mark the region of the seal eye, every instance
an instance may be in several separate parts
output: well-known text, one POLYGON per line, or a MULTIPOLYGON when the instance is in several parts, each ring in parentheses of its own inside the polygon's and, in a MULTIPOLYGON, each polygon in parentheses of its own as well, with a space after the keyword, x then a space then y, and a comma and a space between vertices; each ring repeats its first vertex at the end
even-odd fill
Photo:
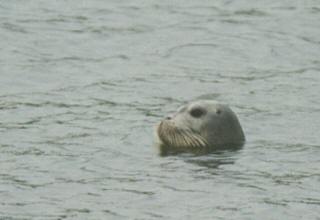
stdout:
POLYGON ((205 110, 204 110, 200 108, 195 108, 190 111, 190 115, 193 117, 198 118, 205 114, 205 110))

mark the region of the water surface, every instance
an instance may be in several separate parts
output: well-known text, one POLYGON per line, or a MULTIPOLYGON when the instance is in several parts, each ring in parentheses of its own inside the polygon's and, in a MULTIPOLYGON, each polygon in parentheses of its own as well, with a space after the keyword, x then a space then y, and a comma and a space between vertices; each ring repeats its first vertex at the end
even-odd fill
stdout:
POLYGON ((13 0, 0 2, 0 219, 16 220, 29 219, 49 220, 66 219, 273 219, 319 219, 320 213, 320 98, 320 4, 318 0, 264 1, 243 0, 195 1, 72 1, 13 0), (167 114, 186 102, 200 98, 214 99, 230 105, 237 114, 243 126, 247 141, 243 149, 199 156, 183 155, 160 157, 153 145, 153 126, 167 114))

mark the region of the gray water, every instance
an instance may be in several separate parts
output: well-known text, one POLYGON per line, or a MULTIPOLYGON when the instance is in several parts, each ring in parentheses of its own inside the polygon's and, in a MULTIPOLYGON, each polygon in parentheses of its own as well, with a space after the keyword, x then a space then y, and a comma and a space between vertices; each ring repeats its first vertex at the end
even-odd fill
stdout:
POLYGON ((87 1, 2 0, 0 4, 0 219, 9 220, 35 219, 39 220, 78 219, 272 219, 320 219, 320 36, 320 0, 263 1, 259 0, 146 1, 99 0, 87 1), (154 144, 154 126, 166 115, 188 101, 203 98, 212 99, 229 104, 239 117, 247 139, 245 146, 238 151, 225 151, 200 156, 190 155, 160 157, 154 144))

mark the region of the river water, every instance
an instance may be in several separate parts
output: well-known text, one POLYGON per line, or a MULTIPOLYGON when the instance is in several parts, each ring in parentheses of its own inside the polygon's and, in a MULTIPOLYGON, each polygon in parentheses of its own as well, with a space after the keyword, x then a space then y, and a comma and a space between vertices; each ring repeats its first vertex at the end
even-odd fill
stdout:
POLYGON ((0 4, 0 220, 111 219, 282 219, 320 219, 320 15, 320 2, 316 0, 265 1, 261 0, 220 0, 182 1, 176 0, 88 1, 2 0, 0 4), (223 151, 201 156, 189 155, 159 156, 153 141, 154 125, 166 115, 188 101, 206 98, 229 104, 239 117, 247 139, 245 146, 237 151, 223 151))

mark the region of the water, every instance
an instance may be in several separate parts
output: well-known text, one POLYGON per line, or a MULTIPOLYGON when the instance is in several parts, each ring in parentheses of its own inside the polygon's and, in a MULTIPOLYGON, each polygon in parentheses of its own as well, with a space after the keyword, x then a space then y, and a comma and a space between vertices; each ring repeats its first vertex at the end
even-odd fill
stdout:
POLYGON ((226 0, 212 1, 97 1, 14 1, 0 1, 0 220, 42 219, 259 219, 320 219, 320 98, 320 39, 320 4, 319 0, 263 1, 226 0), (183 155, 160 157, 153 145, 153 126, 167 114, 184 103, 199 98, 213 99, 229 104, 239 117, 247 139, 245 146, 239 151, 228 151, 201 156, 183 155))

